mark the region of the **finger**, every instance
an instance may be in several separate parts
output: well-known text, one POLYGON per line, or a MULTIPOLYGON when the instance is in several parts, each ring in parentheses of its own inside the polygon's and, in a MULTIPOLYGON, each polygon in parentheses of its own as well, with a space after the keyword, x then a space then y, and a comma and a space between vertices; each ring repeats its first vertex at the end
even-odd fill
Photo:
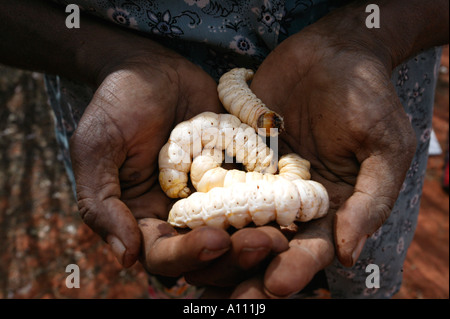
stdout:
POLYGON ((254 228, 245 228, 238 231, 231 236, 232 247, 230 251, 220 258, 207 268, 185 274, 186 280, 192 284, 201 285, 221 286, 222 287, 236 284, 241 281, 256 267, 269 256, 288 249, 288 242, 281 232, 274 228, 269 226, 254 228))
POLYGON ((186 279, 191 284, 199 285, 220 286, 220 287, 233 285, 242 280, 246 270, 250 269, 253 265, 257 264, 266 258, 270 252, 272 244, 270 237, 254 228, 246 228, 238 231, 231 236, 231 248, 229 252, 206 269, 202 269, 184 274, 186 279))
POLYGON ((227 252, 231 246, 230 236, 223 230, 211 227, 201 227, 188 232, 185 234, 178 234, 174 228, 167 223, 157 219, 149 218, 139 219, 139 227, 142 233, 143 245, 142 263, 150 273, 171 277, 178 276, 185 272, 191 271, 203 266, 212 260, 227 252))
POLYGON ((257 228, 257 230, 262 232, 266 234, 271 239, 272 245, 271 252, 274 254, 278 254, 288 249, 289 247, 289 242, 285 235, 277 228, 269 226, 262 226, 257 228))
POLYGON ((231 294, 230 299, 268 299, 269 297, 264 291, 264 287, 263 278, 260 276, 255 276, 240 283, 231 294))
POLYGON ((120 188, 118 176, 118 163, 124 160, 125 156, 120 146, 121 136, 112 126, 104 125, 104 117, 97 113, 92 116, 86 115, 81 121, 70 142, 72 164, 77 187, 77 197, 80 214, 84 222, 94 231, 110 244, 117 259, 124 267, 129 267, 137 260, 140 250, 140 232, 136 221, 128 207, 120 199, 120 188))
MULTIPOLYGON (((88 197, 85 195, 78 195, 78 202, 80 214, 83 220, 89 227, 103 238, 107 243, 111 245, 112 250, 120 264, 125 268, 129 267, 135 263, 138 257, 140 249, 140 234, 135 217, 133 215, 126 205, 116 197, 105 198, 101 196, 97 196, 88 197)), ((77 193, 82 194, 83 190, 77 193)))
POLYGON ((336 214, 335 226, 335 240, 337 251, 337 255, 340 261, 344 266, 351 267, 357 260, 361 252, 367 238, 377 230, 386 220, 389 216, 397 197, 401 185, 400 181, 395 182, 386 170, 385 164, 378 158, 370 158, 363 162, 357 181, 354 192, 350 198, 343 204, 336 214))
POLYGON ((263 260, 270 255, 278 254, 288 249, 289 247, 289 243, 285 236, 275 227, 267 226, 263 226, 261 227, 244 229, 236 233, 231 237, 233 246, 234 248, 235 256, 230 255, 230 262, 237 262, 236 265, 243 270, 249 270, 255 267, 263 260), (235 259, 232 257, 238 257, 235 259))
POLYGON ((404 142, 396 143, 388 147, 383 146, 382 151, 369 156, 362 161, 353 194, 340 208, 337 213, 334 227, 337 256, 343 265, 348 267, 353 266, 360 254, 367 238, 375 232, 388 218, 395 203, 409 167, 414 153, 414 141, 406 138, 404 142))
POLYGON ((331 263, 334 257, 334 247, 332 239, 332 226, 333 214, 330 212, 327 216, 319 220, 312 221, 300 226, 299 233, 290 241, 288 250, 283 252, 275 257, 268 266, 264 276, 264 293, 273 298, 285 298, 303 289, 312 279, 316 273, 323 269, 331 263))

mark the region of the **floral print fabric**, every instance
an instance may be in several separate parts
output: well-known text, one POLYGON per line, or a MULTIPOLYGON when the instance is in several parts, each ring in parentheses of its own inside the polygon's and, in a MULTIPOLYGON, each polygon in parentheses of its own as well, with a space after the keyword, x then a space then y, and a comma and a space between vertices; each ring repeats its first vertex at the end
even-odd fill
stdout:
MULTIPOLYGON (((180 53, 201 67, 217 80, 227 70, 239 66, 256 70, 265 57, 284 39, 319 19, 335 7, 331 4, 338 1, 314 0, 246 0, 242 1, 232 0, 215 1, 211 0, 157 1, 141 0, 54 0, 64 6, 70 3, 78 4, 85 14, 91 14, 125 27, 138 30, 180 53)), ((431 49, 397 67, 392 74, 392 82, 416 132, 418 146, 415 157, 409 170, 398 199, 390 217, 382 227, 369 238, 359 259, 353 268, 345 268, 336 261, 325 270, 331 295, 335 298, 389 298, 399 290, 402 279, 402 266, 417 223, 421 193, 426 166, 430 136, 434 90, 440 53, 439 49, 431 49), (380 288, 367 288, 366 283, 366 266, 374 263, 380 268, 380 288)), ((46 82, 51 104, 54 110, 57 136, 71 181, 75 185, 69 154, 68 142, 93 93, 90 89, 78 83, 55 76, 46 76, 46 82)), ((187 284, 180 279, 174 287, 164 287, 156 277, 150 277, 150 291, 153 298, 198 297, 192 287, 182 287, 187 284)))

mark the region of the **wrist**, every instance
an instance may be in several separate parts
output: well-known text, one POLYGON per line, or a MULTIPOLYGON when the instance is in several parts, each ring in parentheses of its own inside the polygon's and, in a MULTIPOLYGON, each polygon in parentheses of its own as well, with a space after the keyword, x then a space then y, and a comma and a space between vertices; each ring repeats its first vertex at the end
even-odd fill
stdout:
MULTIPOLYGON (((428 1, 416 0, 389 0, 373 1, 369 0, 360 5, 360 10, 364 10, 369 3, 373 2, 378 5, 380 13, 380 28, 361 28, 361 32, 365 33, 366 37, 373 37, 378 44, 383 45, 390 57, 391 65, 391 69, 422 51, 430 48, 448 43, 448 16, 449 4, 448 0, 432 0, 428 1)), ((364 20, 370 13, 363 13, 364 20)))
MULTIPOLYGON (((175 54, 154 42, 131 31, 97 19, 81 11, 80 16, 80 28, 67 28, 65 22, 67 16, 64 7, 44 0, 17 0, 13 1, 3 1, 0 13, 0 41, 2 45, 0 52, 0 62, 15 67, 52 74, 56 74, 82 82, 96 88, 107 75, 120 67, 125 63, 134 59, 139 56, 153 57, 156 62, 174 58, 175 54)), ((170 61, 171 66, 177 63, 170 61)))
POLYGON ((371 53, 380 60, 389 72, 403 61, 428 48, 448 43, 448 0, 437 0, 424 2, 419 0, 398 0, 392 1, 386 0, 376 1, 371 0, 367 1, 356 1, 344 7, 337 9, 309 27, 334 42, 337 46, 361 49, 371 53), (380 28, 371 28, 366 25, 366 20, 371 13, 366 11, 366 7, 370 4, 375 4, 379 7, 380 19, 380 28))
POLYGON ((103 23, 94 19, 90 20, 87 18, 84 24, 84 29, 81 28, 73 31, 70 41, 70 46, 74 51, 74 68, 77 77, 81 78, 83 82, 87 83, 95 88, 99 86, 108 75, 116 71, 127 69, 133 70, 140 69, 139 65, 145 64, 154 66, 155 70, 163 67, 167 69, 175 69, 183 60, 180 55, 150 39, 141 36, 130 30, 107 23, 103 23))

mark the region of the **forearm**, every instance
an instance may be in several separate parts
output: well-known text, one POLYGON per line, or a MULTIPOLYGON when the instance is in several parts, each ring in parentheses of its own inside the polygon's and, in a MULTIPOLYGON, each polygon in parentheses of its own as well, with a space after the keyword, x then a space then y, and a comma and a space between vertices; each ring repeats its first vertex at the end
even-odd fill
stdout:
POLYGON ((101 22, 82 13, 81 18, 80 28, 67 28, 65 23, 67 15, 63 7, 55 5, 50 1, 34 0, 0 0, 0 43, 2 43, 0 53, 0 63, 22 68, 61 75, 80 80, 92 85, 98 84, 107 65, 112 65, 137 50, 158 50, 159 48, 155 43, 111 24, 101 22))
POLYGON ((430 0, 426 1, 420 0, 408 0, 386 1, 380 5, 381 15, 386 20, 387 28, 386 32, 392 34, 390 41, 391 45, 395 48, 395 43, 405 48, 397 48, 399 59, 405 59, 414 54, 432 47, 447 44, 449 40, 449 20, 448 16, 449 8, 449 0, 430 0), (405 37, 404 43, 400 40, 405 37))
POLYGON ((328 23, 328 29, 333 33, 342 35, 346 32, 345 39, 353 38, 356 42, 365 46, 380 56, 387 66, 392 69, 403 61, 426 49, 436 46, 447 44, 449 40, 449 21, 448 17, 449 5, 449 0, 366 0, 362 1, 355 1, 348 5, 333 12, 318 23, 328 23), (379 7, 380 19, 379 28, 368 28, 365 21, 372 12, 366 12, 366 7, 370 4, 375 4, 379 7))
POLYGON ((448 16, 449 6, 449 0, 430 0, 426 1, 420 0, 385 0, 373 2, 375 3, 379 2, 380 14, 380 29, 370 29, 373 33, 380 41, 384 42, 389 49, 392 61, 392 67, 395 67, 403 61, 423 50, 448 43, 449 33, 448 34, 449 22, 448 16))

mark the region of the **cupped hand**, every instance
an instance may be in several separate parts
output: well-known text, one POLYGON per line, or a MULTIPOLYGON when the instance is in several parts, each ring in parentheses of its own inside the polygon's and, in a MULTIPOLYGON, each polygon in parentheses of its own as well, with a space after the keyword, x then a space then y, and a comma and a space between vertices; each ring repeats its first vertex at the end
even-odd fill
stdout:
POLYGON ((272 296, 287 296, 304 288, 316 273, 331 263, 335 255, 344 266, 352 266, 356 261, 367 238, 379 228, 389 216, 398 195, 415 150, 415 135, 391 83, 390 76, 392 64, 386 52, 369 50, 367 45, 371 40, 351 32, 339 13, 324 19, 292 36, 279 45, 265 60, 257 71, 251 85, 252 90, 266 104, 276 111, 285 116, 285 134, 280 136, 281 153, 294 151, 310 161, 312 178, 320 182, 327 188, 330 198, 330 212, 326 218, 301 225, 298 234, 290 241, 290 248, 276 257, 268 267, 262 281, 253 279, 244 283, 234 292, 233 297, 272 296))
POLYGON ((186 275, 197 284, 225 285, 235 280, 273 254, 287 249, 287 241, 279 234, 263 230, 241 230, 231 236, 225 231, 209 227, 181 233, 165 222, 172 201, 160 189, 158 179, 158 155, 161 148, 167 141, 171 131, 176 124, 204 111, 224 112, 218 99, 215 81, 198 67, 171 51, 153 43, 151 47, 129 53, 125 58, 102 69, 98 87, 71 140, 71 155, 77 186, 78 203, 81 216, 85 223, 111 245, 113 253, 124 267, 129 267, 139 259, 145 268, 153 274, 172 276, 186 275), (235 269, 230 272, 224 271, 226 267, 235 269), (218 259, 216 263, 209 265, 211 261, 218 259))
MULTIPOLYGON (((170 201, 162 192, 158 185, 158 154, 175 124, 205 110, 220 112, 214 80, 200 69, 178 55, 155 44, 147 49, 130 53, 118 62, 103 68, 103 77, 71 140, 71 154, 77 186, 78 203, 81 216, 85 223, 110 244, 120 263, 127 268, 137 260, 141 247, 141 235, 137 219, 148 217, 166 219, 170 201)), ((216 231, 201 233, 206 238, 204 247, 213 250, 216 244, 218 249, 228 246, 230 238, 216 231)))

